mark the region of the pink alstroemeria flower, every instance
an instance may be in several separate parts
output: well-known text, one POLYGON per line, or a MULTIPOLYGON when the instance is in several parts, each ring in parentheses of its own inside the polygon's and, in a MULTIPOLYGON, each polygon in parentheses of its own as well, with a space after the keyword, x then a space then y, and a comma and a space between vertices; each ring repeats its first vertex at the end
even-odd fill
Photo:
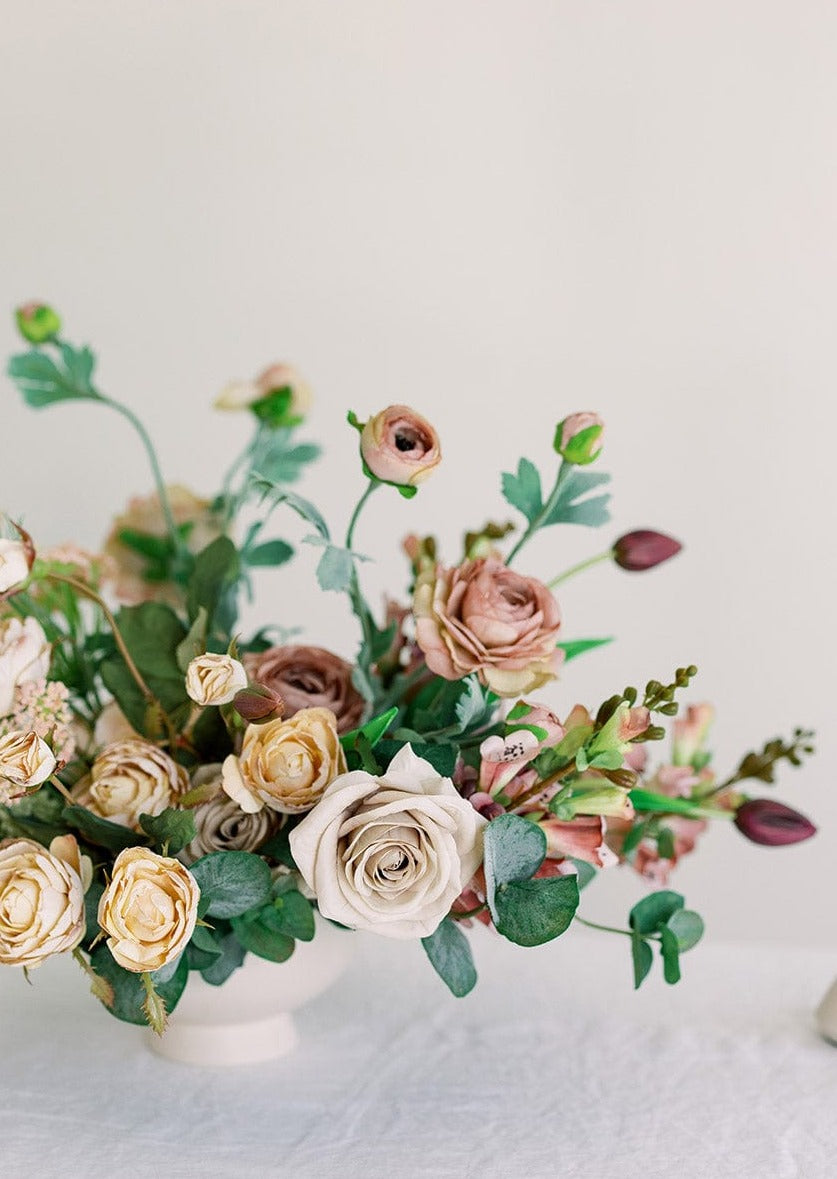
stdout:
MULTIPOLYGON (((541 705, 531 705, 525 715, 519 717, 520 723, 543 730, 547 736, 540 740, 528 727, 514 730, 504 739, 497 735, 487 738, 480 747, 481 762, 480 771, 480 789, 493 795, 500 793, 533 759, 542 749, 558 744, 565 734, 564 727, 553 713, 541 705)), ((526 702, 520 702, 512 715, 526 702)))
POLYGON ((600 868, 610 867, 618 863, 618 857, 605 841, 607 825, 603 816, 578 817, 570 822, 562 822, 556 819, 543 819, 539 824, 547 839, 547 857, 554 860, 566 858, 580 859, 600 868))
POLYGON ((673 763, 679 766, 688 766, 703 748, 714 717, 714 707, 708 703, 701 703, 687 707, 685 716, 674 721, 673 730, 673 763))

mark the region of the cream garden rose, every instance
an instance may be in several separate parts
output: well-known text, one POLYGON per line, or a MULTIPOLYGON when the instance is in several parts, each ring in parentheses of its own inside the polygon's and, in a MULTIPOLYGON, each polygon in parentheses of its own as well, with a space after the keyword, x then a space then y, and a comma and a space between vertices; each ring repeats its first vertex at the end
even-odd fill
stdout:
POLYGON ((28 577, 30 568, 29 551, 23 541, 4 538, 0 538, 0 593, 5 593, 22 585, 28 577))
POLYGON ((248 678, 243 664, 228 654, 207 653, 196 657, 190 661, 186 674, 186 691, 190 698, 200 706, 218 706, 230 703, 238 692, 247 686, 248 678))
POLYGON ((196 880, 178 860, 162 856, 144 848, 128 848, 120 853, 115 860, 110 883, 102 895, 98 909, 98 923, 107 936, 107 944, 115 961, 125 969, 136 973, 157 971, 180 956, 185 949, 195 929, 200 891, 196 880))
POLYGON ((0 846, 0 964, 34 968, 49 957, 76 948, 85 933, 84 893, 93 874, 89 859, 80 856, 75 838, 68 835, 54 838, 48 850, 36 842, 24 839, 9 841, 0 846))
POLYGON ((94 761, 89 778, 84 783, 79 795, 79 802, 101 818, 138 830, 140 814, 156 815, 175 803, 188 788, 189 780, 185 769, 177 764, 167 753, 144 739, 130 739, 108 745, 94 761))
POLYGON ((15 793, 25 790, 30 790, 40 785, 49 778, 56 769, 57 761, 49 745, 33 731, 12 730, 0 739, 0 800, 8 783, 15 793))
POLYGON ((8 715, 14 708, 15 690, 19 684, 44 679, 49 669, 50 659, 50 646, 42 626, 34 617, 21 618, 13 617, 0 621, 0 717, 8 715))
POLYGON ((275 720, 262 725, 249 725, 246 731, 240 756, 229 755, 223 764, 223 789, 246 812, 254 813, 266 806, 275 811, 292 814, 309 810, 318 802, 328 785, 346 770, 345 756, 340 743, 334 714, 326 708, 301 709, 289 720, 275 720))
POLYGON ((426 761, 417 757, 408 744, 398 753, 380 778, 359 770, 342 775, 329 786, 319 803, 290 834, 291 853, 306 883, 314 891, 321 914, 355 929, 364 929, 395 938, 420 938, 432 935, 482 862, 482 839, 485 819, 426 761))

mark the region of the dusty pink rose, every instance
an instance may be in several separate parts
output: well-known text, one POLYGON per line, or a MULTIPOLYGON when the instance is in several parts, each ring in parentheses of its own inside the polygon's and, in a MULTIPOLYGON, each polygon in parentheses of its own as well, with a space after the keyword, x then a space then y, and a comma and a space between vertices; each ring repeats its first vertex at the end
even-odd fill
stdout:
POLYGON ((342 734, 350 731, 360 724, 364 711, 364 701, 351 682, 352 666, 334 653, 320 647, 300 645, 272 647, 262 654, 245 657, 245 666, 252 679, 280 696, 285 705, 284 718, 289 718, 302 709, 313 708, 328 708, 336 717, 338 733, 342 734))
POLYGON ((560 606, 547 587, 534 579, 517 573, 495 558, 482 558, 451 569, 440 568, 423 570, 417 578, 414 602, 416 638, 431 671, 453 681, 475 672, 481 682, 501 696, 512 696, 535 690, 556 677, 564 653, 556 647, 561 624, 560 606))
POLYGON ((602 448, 602 439, 604 422, 598 413, 591 412, 578 412, 568 416, 557 427, 554 448, 567 462, 585 465, 595 460, 602 448))
POLYGON ((438 435, 431 424, 408 406, 394 404, 368 420, 362 430, 360 445, 363 458, 370 471, 378 479, 401 486, 416 486, 430 475, 442 459, 438 435))

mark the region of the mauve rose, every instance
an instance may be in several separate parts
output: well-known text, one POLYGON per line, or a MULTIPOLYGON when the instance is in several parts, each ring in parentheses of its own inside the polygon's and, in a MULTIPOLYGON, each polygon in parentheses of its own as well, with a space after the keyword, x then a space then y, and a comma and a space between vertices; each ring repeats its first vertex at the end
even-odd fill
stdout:
POLYGON ((351 683, 352 666, 334 653, 320 647, 300 645, 272 647, 262 654, 245 657, 245 665, 251 679, 279 695, 285 706, 284 715, 286 719, 305 708, 328 708, 337 718, 337 730, 341 734, 351 731, 360 724, 364 711, 364 700, 351 683))
POLYGON ((476 671, 481 682, 501 696, 512 696, 535 690, 556 677, 564 653, 556 647, 561 624, 560 606, 547 587, 533 578, 522 576, 494 558, 482 558, 449 570, 439 567, 422 571, 417 578, 414 602, 416 638, 431 671, 452 681, 476 671))
POLYGON ((361 433, 361 452, 366 465, 376 478, 400 486, 415 486, 428 477, 442 459, 438 434, 429 422, 409 407, 396 404, 385 409, 366 422, 361 433))

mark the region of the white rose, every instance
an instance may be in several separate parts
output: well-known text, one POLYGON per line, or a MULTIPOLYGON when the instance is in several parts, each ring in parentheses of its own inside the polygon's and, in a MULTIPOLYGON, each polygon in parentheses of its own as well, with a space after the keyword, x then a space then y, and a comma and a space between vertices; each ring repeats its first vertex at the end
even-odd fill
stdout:
POLYGON ((0 593, 4 593, 23 584, 28 577, 30 569, 27 547, 19 540, 0 538, 0 593))
POLYGON ((0 739, 0 796, 2 796, 4 781, 25 790, 39 786, 51 776, 58 763, 48 744, 33 731, 12 730, 0 739))
POLYGON ((180 956, 191 938, 196 924, 200 890, 193 876, 178 860, 161 856, 145 848, 129 848, 120 853, 114 862, 111 881, 101 898, 98 910, 98 922, 108 937, 107 943, 114 960, 126 970, 139 973, 157 971, 180 956))
POLYGON ((231 703, 237 693, 248 685, 248 677, 242 663, 227 654, 218 654, 206 653, 191 660, 187 669, 185 682, 187 694, 199 706, 218 706, 231 703))
POLYGON ((394 938, 423 938, 434 932, 482 861, 483 817, 426 761, 417 757, 408 744, 396 756, 380 779, 360 770, 335 778, 320 801, 290 834, 291 851, 301 874, 315 894, 322 915, 356 929, 365 929, 394 938))
POLYGON ((10 841, 0 848, 0 963, 32 968, 51 956, 74 948, 82 939, 85 929, 84 892, 91 875, 90 860, 79 855, 77 843, 71 835, 54 839, 48 850, 31 840, 10 841))
POLYGON ((13 709, 15 688, 19 684, 45 678, 49 669, 50 657, 50 647, 43 628, 33 616, 22 619, 13 617, 0 622, 0 717, 9 715, 13 709))
POLYGON ((81 785, 78 801, 101 818, 138 830, 140 814, 158 815, 167 808, 176 804, 189 785, 188 774, 166 752, 142 738, 117 742, 106 747, 93 763, 89 778, 81 785))

